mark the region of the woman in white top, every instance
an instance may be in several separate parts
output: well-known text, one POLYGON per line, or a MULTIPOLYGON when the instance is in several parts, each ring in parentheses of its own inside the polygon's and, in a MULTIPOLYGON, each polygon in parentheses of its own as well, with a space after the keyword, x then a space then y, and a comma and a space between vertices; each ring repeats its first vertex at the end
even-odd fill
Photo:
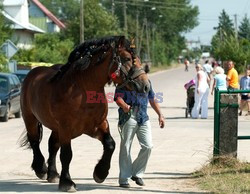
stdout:
POLYGON ((214 77, 214 82, 212 88, 211 94, 213 95, 214 89, 216 87, 220 90, 227 90, 227 86, 226 75, 224 73, 224 69, 222 67, 218 66, 214 69, 214 70, 216 74, 214 77))
POLYGON ((193 119, 194 118, 198 118, 200 109, 201 107, 201 118, 206 119, 208 116, 208 101, 209 87, 208 82, 209 84, 210 79, 207 75, 203 70, 202 66, 199 64, 197 64, 196 67, 197 75, 195 79, 196 79, 195 94, 195 103, 191 113, 193 119))

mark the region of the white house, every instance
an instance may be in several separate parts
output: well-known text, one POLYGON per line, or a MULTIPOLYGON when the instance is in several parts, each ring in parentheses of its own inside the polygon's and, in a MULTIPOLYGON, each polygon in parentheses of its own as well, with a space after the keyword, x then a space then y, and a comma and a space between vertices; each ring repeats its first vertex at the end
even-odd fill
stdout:
POLYGON ((31 48, 35 33, 45 33, 45 31, 35 26, 29 22, 28 1, 26 0, 4 0, 3 3, 3 10, 4 8, 3 14, 7 20, 9 20, 11 24, 11 28, 14 29, 14 33, 12 38, 11 38, 14 43, 16 43, 19 48, 23 48, 26 49, 31 48))
POLYGON ((37 0, 3 0, 3 11, 2 13, 8 21, 12 24, 11 27, 15 31, 11 40, 20 48, 28 49, 32 47, 33 38, 36 33, 57 32, 65 28, 65 25, 61 22, 46 8, 37 0))

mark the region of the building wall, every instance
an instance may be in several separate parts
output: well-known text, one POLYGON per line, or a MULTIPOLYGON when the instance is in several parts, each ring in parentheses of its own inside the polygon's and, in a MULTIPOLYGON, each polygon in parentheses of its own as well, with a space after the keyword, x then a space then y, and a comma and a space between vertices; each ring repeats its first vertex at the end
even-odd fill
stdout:
POLYGON ((29 11, 30 23, 31 23, 36 26, 44 30, 45 31, 50 33, 55 32, 59 32, 60 30, 60 28, 51 20, 45 15, 39 7, 31 1, 30 2, 29 11))
POLYGON ((28 4, 27 0, 25 0, 23 4, 19 5, 4 5, 4 10, 11 16, 20 22, 24 24, 28 24, 29 22, 28 8, 28 4))
POLYGON ((27 31, 20 30, 16 30, 13 35, 12 38, 12 40, 15 44, 17 41, 17 47, 20 48, 24 49, 28 49, 32 48, 32 43, 34 38, 34 34, 27 31))

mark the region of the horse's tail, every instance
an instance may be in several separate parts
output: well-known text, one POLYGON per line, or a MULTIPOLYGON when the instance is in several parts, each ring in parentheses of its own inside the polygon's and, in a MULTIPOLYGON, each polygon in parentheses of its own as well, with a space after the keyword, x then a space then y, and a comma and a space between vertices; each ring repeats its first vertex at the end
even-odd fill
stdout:
MULTIPOLYGON (((24 147, 28 149, 32 148, 31 147, 28 137, 26 128, 22 133, 18 140, 20 147, 24 147)), ((43 128, 41 123, 39 122, 38 121, 37 128, 39 132, 39 142, 41 142, 43 135, 43 128)))

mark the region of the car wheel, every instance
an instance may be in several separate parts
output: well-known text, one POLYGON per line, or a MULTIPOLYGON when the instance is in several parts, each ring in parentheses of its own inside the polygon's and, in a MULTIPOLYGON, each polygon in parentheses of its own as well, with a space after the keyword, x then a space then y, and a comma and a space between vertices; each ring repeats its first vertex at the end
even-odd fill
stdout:
POLYGON ((18 112, 14 114, 15 116, 15 118, 21 118, 21 110, 18 111, 18 112))
POLYGON ((9 118, 9 114, 10 110, 9 109, 9 105, 7 105, 6 111, 3 117, 1 117, 1 121, 6 122, 7 122, 9 118))

